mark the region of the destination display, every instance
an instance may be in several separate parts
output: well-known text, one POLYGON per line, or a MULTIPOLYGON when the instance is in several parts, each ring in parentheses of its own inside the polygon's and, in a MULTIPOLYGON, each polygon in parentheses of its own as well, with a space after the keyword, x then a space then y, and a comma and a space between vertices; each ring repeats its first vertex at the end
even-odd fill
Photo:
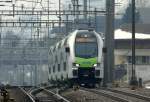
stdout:
POLYGON ((96 38, 76 38, 76 42, 96 42, 96 38))

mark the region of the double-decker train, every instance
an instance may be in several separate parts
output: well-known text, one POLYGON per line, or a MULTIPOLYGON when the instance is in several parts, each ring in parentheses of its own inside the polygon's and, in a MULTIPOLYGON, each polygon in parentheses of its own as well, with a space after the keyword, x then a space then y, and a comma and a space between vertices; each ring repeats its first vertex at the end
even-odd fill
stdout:
POLYGON ((99 84, 103 78, 104 73, 103 70, 104 70, 102 66, 102 54, 103 42, 102 38, 99 34, 92 30, 76 30, 70 34, 65 38, 57 43, 53 46, 50 47, 49 52, 49 80, 52 81, 67 81, 71 83, 73 86, 74 84, 85 85, 94 86, 95 84, 99 84))

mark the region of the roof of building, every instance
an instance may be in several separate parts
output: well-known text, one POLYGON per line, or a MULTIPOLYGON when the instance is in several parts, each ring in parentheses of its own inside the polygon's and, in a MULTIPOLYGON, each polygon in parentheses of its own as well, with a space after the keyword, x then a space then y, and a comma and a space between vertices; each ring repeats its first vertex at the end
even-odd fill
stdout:
MULTIPOLYGON (((115 37, 114 35, 115 39, 131 39, 132 37, 132 33, 131 32, 123 31, 122 29, 119 29, 115 30, 115 37)), ((135 37, 137 38, 135 39, 150 39, 150 31, 148 34, 144 33, 146 34, 142 33, 136 33, 135 37)))
MULTIPOLYGON (((131 49, 132 47, 132 38, 131 40, 132 36, 132 33, 131 32, 127 32, 120 29, 116 29, 118 30, 115 30, 115 49, 131 49)), ((150 49, 150 32, 149 34, 137 33, 136 34, 136 49, 150 49)))

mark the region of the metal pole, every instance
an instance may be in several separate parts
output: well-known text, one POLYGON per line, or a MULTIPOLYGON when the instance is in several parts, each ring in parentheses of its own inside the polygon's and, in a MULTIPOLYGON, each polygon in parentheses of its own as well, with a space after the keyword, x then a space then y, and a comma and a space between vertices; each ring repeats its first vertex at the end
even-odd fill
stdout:
POLYGON ((136 62, 135 61, 135 42, 136 44, 135 39, 135 0, 132 0, 132 74, 131 72, 132 75, 131 76, 130 85, 137 85, 138 84, 136 76, 135 67, 136 62))
POLYGON ((48 1, 48 39, 49 37, 49 32, 50 34, 49 29, 49 17, 50 19, 49 12, 49 0, 48 1))
MULTIPOLYGON (((1 43, 2 35, 1 37, 2 30, 1 23, 0 25, 0 45, 1 47, 1 43)), ((0 21, 2 21, 2 16, 0 16, 0 21)))
POLYGON ((96 28, 97 24, 97 15, 96 10, 97 12, 97 8, 95 8, 95 31, 97 31, 97 26, 96 28))
POLYGON ((84 0, 84 19, 87 20, 87 0, 84 0))
POLYGON ((104 49, 105 47, 104 54, 104 79, 103 86, 109 86, 107 85, 111 86, 113 81, 113 77, 114 61, 114 8, 115 0, 106 0, 106 25, 105 36, 104 49))
POLYGON ((25 65, 24 67, 25 63, 25 49, 24 47, 22 52, 23 56, 22 55, 23 62, 23 67, 22 65, 23 69, 23 73, 22 71, 23 75, 22 84, 24 87, 25 79, 25 67, 24 69, 25 65))
POLYGON ((76 12, 75 5, 75 0, 72 0, 73 10, 73 14, 75 17, 75 10, 76 12))
MULTIPOLYGON (((79 0, 76 0, 77 6, 77 13, 79 10, 79 0)), ((79 16, 80 15, 76 14, 77 23, 79 20, 79 16)))
POLYGON ((35 82, 34 82, 36 87, 37 83, 37 66, 35 64, 35 72, 34 70, 35 74, 34 72, 34 78, 35 82))
POLYGON ((59 0, 59 33, 61 33, 61 11, 60 13, 61 7, 61 0, 59 0))
POLYGON ((66 21, 67 19, 66 26, 66 35, 67 35, 69 31, 68 28, 69 30, 68 23, 68 15, 66 15, 66 21))
MULTIPOLYGON (((91 17, 89 16, 91 16, 89 12, 88 16, 89 21, 88 22, 89 26, 88 24, 89 28, 91 25, 91 17)), ((89 10, 90 12, 90 0, 89 1, 89 10)))
POLYGON ((25 76, 24 65, 23 66, 23 81, 22 86, 24 86, 25 80, 25 76))
POLYGON ((30 70, 31 74, 31 78, 30 76, 31 81, 30 79, 31 83, 31 86, 33 86, 33 67, 32 65, 30 70))

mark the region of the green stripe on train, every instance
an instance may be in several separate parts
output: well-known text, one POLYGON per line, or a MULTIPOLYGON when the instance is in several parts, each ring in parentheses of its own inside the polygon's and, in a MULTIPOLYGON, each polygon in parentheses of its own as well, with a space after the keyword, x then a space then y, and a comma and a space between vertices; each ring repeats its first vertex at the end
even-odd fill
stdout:
POLYGON ((97 63, 97 58, 96 57, 94 58, 90 58, 86 59, 84 58, 76 57, 75 62, 75 63, 80 64, 80 67, 87 68, 93 67, 93 65, 97 63))

